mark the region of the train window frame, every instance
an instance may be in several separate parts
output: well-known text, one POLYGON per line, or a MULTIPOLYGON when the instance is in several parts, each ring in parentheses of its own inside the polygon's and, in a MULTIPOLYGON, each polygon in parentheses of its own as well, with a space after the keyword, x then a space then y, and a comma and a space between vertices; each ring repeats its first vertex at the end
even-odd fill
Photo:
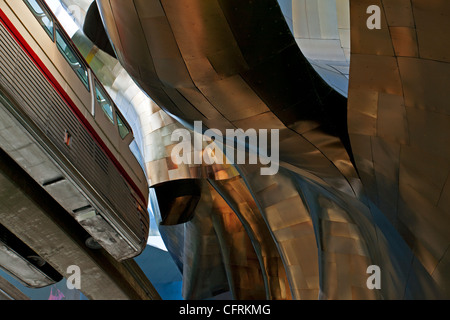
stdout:
POLYGON ((69 40, 63 28, 56 24, 55 25, 54 31, 55 35, 55 39, 54 40, 59 51, 64 57, 72 69, 81 81, 88 91, 90 91, 89 76, 89 69, 84 62, 84 59, 80 57, 78 53, 73 48, 71 40, 69 40), (64 43, 69 52, 75 60, 73 63, 69 58, 68 53, 61 46, 58 40, 61 39, 64 43), (78 72, 80 69, 84 71, 84 75, 78 72))
POLYGON ((47 9, 42 3, 41 1, 37 0, 23 0, 23 1, 41 25, 48 35, 52 41, 55 41, 55 29, 56 25, 55 21, 50 13, 47 9), (48 24, 47 26, 43 20, 43 18, 47 18, 51 24, 51 29, 50 31, 48 24), (34 5, 29 1, 31 1, 39 7, 42 11, 42 13, 38 13, 34 5))
POLYGON ((103 112, 113 125, 117 124, 114 118, 114 115, 116 112, 115 106, 108 94, 106 92, 104 88, 97 79, 95 79, 94 84, 94 95, 97 102, 100 106, 103 112), (111 109, 111 114, 108 113, 104 106, 106 104, 104 103, 98 99, 98 93, 100 93, 111 109))
POLYGON ((119 135, 123 141, 131 132, 131 130, 129 127, 127 123, 124 119, 123 115, 122 115, 116 111, 116 117, 119 134, 119 135), (126 130, 126 132, 125 133, 121 131, 121 128, 125 128, 126 130))

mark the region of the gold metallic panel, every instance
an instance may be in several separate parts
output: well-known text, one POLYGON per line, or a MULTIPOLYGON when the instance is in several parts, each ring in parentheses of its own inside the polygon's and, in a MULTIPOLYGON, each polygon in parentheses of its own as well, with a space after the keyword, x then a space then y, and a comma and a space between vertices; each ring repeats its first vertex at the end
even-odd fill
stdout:
MULTIPOLYGON (((349 131, 357 167, 374 212, 381 210, 409 248, 412 259, 410 263, 411 273, 415 279, 407 279, 408 288, 404 295, 411 297, 419 294, 418 287, 423 286, 422 297, 434 297, 430 287, 437 285, 444 296, 449 297, 450 272, 446 272, 443 267, 448 261, 447 250, 450 244, 448 235, 450 207, 439 205, 447 200, 449 195, 445 192, 450 169, 449 136, 448 82, 450 75, 448 52, 449 37, 448 26, 450 5, 445 1, 385 1, 377 2, 381 8, 382 30, 370 30, 366 28, 363 19, 364 8, 370 4, 366 1, 351 1, 352 33, 352 49, 349 100, 349 131), (370 113, 366 113, 368 97, 372 97, 370 113)), ((399 271, 398 280, 403 276, 399 271)))
MULTIPOLYGON (((98 0, 107 31, 118 52, 118 59, 127 72, 162 109, 188 126, 200 119, 208 128, 259 128, 280 130, 280 172, 273 176, 260 176, 258 165, 222 166, 176 166, 168 159, 174 144, 167 138, 179 125, 172 122, 154 105, 140 113, 146 150, 146 165, 151 185, 182 179, 204 179, 201 199, 194 211, 194 218, 185 224, 183 252, 185 273, 184 293, 186 297, 206 297, 229 288, 236 298, 309 299, 384 299, 427 298, 439 296, 438 287, 448 296, 447 285, 450 281, 448 248, 449 180, 449 112, 447 100, 449 34, 436 29, 446 30, 450 9, 444 1, 338 0, 335 9, 326 5, 335 1, 292 1, 293 36, 270 19, 259 19, 256 13, 245 18, 233 9, 249 8, 247 3, 220 1, 138 1, 98 0), (289 73, 304 58, 297 47, 312 54, 308 59, 314 66, 344 76, 350 60, 347 128, 338 133, 328 130, 327 121, 337 125, 346 120, 330 114, 344 104, 328 86, 304 75, 314 71, 312 67, 294 75, 289 73), (382 290, 373 292, 366 287, 367 266, 379 265, 382 271, 382 290), (378 5, 382 9, 381 30, 369 30, 366 25, 369 5, 378 5), (343 64, 323 63, 325 57, 339 51, 343 64), (318 45, 313 38, 328 39, 327 46, 318 45), (267 27, 264 39, 254 25, 267 27), (347 132, 350 136, 351 149, 346 141, 347 132), (276 37, 269 30, 280 30, 276 37), (317 116, 317 110, 327 110, 317 116), (340 49, 332 52, 323 48, 340 49)), ((266 3, 274 6, 277 18, 283 15, 274 0, 266 3)), ((260 13, 267 9, 259 3, 252 7, 260 13)))
POLYGON ((268 227, 245 183, 243 179, 238 176, 232 179, 221 181, 210 181, 218 194, 214 198, 216 202, 222 203, 222 208, 226 202, 230 205, 229 210, 233 210, 235 215, 235 219, 239 219, 242 223, 244 229, 248 234, 254 248, 259 265, 263 273, 264 297, 270 299, 292 299, 291 292, 282 261, 279 253, 268 227))
POLYGON ((262 300, 266 298, 266 292, 260 263, 259 262, 252 243, 244 227, 233 210, 228 205, 225 201, 214 189, 210 188, 211 194, 213 198, 213 206, 214 210, 212 216, 213 221, 218 238, 221 240, 221 249, 225 267, 227 270, 231 292, 234 299, 245 300, 253 299, 262 300))

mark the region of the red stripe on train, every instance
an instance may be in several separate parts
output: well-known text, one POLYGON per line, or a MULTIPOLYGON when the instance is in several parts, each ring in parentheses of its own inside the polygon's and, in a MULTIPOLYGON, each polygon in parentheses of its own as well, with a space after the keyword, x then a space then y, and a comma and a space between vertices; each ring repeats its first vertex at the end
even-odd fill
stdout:
POLYGON ((61 97, 67 104, 78 119, 88 131, 102 150, 106 153, 108 157, 133 189, 139 196, 145 205, 147 205, 143 194, 125 170, 105 144, 95 130, 81 112, 66 92, 57 81, 48 69, 29 45, 6 15, 3 10, 0 9, 0 20, 17 42, 27 54, 34 63, 40 70, 61 97))

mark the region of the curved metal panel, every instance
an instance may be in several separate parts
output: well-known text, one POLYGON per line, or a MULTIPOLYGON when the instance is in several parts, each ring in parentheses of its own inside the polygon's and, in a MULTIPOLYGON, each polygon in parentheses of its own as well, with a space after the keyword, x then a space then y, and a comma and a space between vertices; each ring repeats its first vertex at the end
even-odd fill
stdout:
MULTIPOLYGON (((450 37, 448 27, 450 4, 445 1, 416 1, 351 1, 352 48, 349 99, 349 131, 356 162, 362 181, 369 197, 372 210, 382 212, 408 245, 414 257, 411 267, 422 266, 445 294, 449 296, 450 273, 448 269, 450 239, 448 235, 450 206, 448 200, 450 160, 449 148, 450 124, 447 83, 450 79, 449 53, 450 37), (366 10, 369 5, 378 5, 381 9, 381 30, 369 30, 366 26, 366 10)), ((406 293, 406 297, 414 297, 418 291, 406 293)))
MULTIPOLYGON (((97 0, 103 21, 121 64, 142 89, 166 112, 191 129, 195 120, 201 120, 206 128, 278 129, 280 133, 280 172, 273 176, 260 176, 258 166, 242 165, 235 167, 240 173, 210 180, 214 190, 203 190, 196 213, 200 212, 195 227, 192 220, 184 231, 183 257, 203 257, 207 252, 198 249, 198 230, 210 235, 211 221, 219 237, 213 248, 220 251, 223 269, 215 282, 227 275, 231 290, 236 297, 261 296, 263 285, 266 297, 304 299, 383 299, 430 298, 446 296, 448 250, 449 164, 448 143, 448 112, 445 85, 448 81, 448 34, 439 32, 439 41, 431 40, 438 27, 445 28, 448 6, 439 0, 428 5, 423 1, 400 2, 374 1, 280 1, 270 0, 252 1, 142 1, 97 0), (348 73, 350 26, 352 51, 348 111, 346 99, 327 85, 314 69, 321 73, 322 68, 336 73, 339 84, 327 81, 343 94, 348 73), (252 242, 253 251, 239 250, 243 263, 231 265, 232 230, 246 231, 248 238, 241 238, 242 243, 252 242), (382 290, 373 292, 366 287, 367 267, 374 264, 383 270, 382 290), (367 25, 367 7, 375 4, 382 7, 382 30, 368 30, 367 25), (236 281, 236 274, 253 276, 258 286, 247 292, 242 282, 236 281), (259 265, 251 270, 241 268, 254 258, 255 253, 259 265), (273 268, 284 271, 273 277, 273 268), (213 214, 206 219, 205 211, 213 214)), ((190 271, 185 293, 191 297, 210 292, 219 283, 199 283, 194 273, 199 270, 183 264, 190 271)), ((204 178, 202 175, 176 173, 159 180, 165 182, 181 178, 204 178)), ((152 171, 167 173, 166 162, 155 162, 152 171)), ((155 139, 150 149, 157 150, 163 143, 155 139)), ((152 123, 152 116, 142 114, 143 123, 152 123)))
POLYGON ((314 68, 327 83, 344 96, 348 95, 348 88, 350 60, 350 4, 349 0, 319 0, 315 1, 299 0, 278 0, 293 35, 297 43, 305 56, 314 68))

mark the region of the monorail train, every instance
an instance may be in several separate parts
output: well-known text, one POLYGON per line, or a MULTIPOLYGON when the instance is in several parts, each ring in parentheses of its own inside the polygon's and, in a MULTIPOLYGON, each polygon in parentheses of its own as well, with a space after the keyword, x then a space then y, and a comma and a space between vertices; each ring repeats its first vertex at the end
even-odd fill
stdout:
POLYGON ((119 262, 139 255, 146 246, 149 231, 148 198, 148 184, 146 176, 136 151, 137 147, 132 130, 88 65, 45 2, 41 0, 0 0, 0 147, 12 158, 66 210, 77 220, 90 235, 88 243, 101 246, 119 262))

